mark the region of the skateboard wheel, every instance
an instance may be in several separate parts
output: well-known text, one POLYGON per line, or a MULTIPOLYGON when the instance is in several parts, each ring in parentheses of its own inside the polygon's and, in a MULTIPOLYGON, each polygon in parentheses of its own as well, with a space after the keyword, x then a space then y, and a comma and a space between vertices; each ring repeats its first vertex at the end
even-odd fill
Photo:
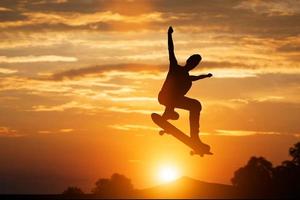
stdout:
POLYGON ((166 131, 163 130, 159 131, 159 135, 161 135, 161 136, 165 134, 165 132, 166 131))
POLYGON ((190 151, 190 155, 192 156, 196 153, 194 151, 190 151))

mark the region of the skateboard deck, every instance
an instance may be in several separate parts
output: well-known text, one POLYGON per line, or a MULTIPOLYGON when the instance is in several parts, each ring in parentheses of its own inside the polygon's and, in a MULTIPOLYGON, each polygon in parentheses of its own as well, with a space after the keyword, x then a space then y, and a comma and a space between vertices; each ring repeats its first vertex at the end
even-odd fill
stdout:
POLYGON ((201 157, 206 154, 208 155, 212 155, 212 153, 210 151, 210 147, 200 144, 194 141, 180 130, 166 120, 162 118, 159 114, 155 113, 153 113, 152 112, 151 117, 154 123, 163 129, 163 130, 160 131, 159 134, 162 135, 165 133, 171 134, 172 135, 179 140, 192 149, 190 153, 192 155, 197 154, 201 156, 201 157))

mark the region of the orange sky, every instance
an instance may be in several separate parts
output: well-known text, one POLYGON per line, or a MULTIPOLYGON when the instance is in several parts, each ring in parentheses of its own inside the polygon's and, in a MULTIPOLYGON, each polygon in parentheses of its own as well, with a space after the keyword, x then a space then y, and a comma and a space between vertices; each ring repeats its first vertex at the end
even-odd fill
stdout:
MULTIPOLYGON (((300 138, 299 120, 300 116, 300 87, 299 36, 300 6, 297 0, 277 1, 246 1, 238 0, 220 1, 129 0, 125 1, 85 0, 34 0, 30 1, 2 0, 0 4, 0 186, 0 193, 35 193, 60 192, 70 185, 76 185, 89 192, 97 178, 108 177, 116 171, 129 177, 137 189, 161 184, 157 178, 158 168, 164 165, 176 166, 183 175, 206 181, 229 183, 234 171, 245 163, 253 155, 262 155, 277 165, 288 156, 288 148, 300 138), (201 115, 201 131, 204 141, 210 144, 215 155, 202 158, 189 156, 189 149, 170 136, 161 137, 157 134, 158 129, 151 120, 150 113, 155 112, 162 113, 163 107, 157 103, 157 96, 168 69, 167 40, 167 29, 170 24, 174 29, 175 53, 180 64, 184 64, 186 59, 194 53, 200 53, 204 60, 191 74, 213 73, 215 77, 196 82, 188 95, 201 101, 203 108, 201 115)), ((173 124, 188 133, 188 112, 180 111, 181 118, 173 124)))

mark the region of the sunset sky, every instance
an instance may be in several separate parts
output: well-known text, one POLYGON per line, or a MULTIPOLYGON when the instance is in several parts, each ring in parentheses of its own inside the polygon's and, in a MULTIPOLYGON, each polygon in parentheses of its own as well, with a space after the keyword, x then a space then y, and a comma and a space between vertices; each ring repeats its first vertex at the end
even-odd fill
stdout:
MULTIPOLYGON (((0 0, 0 189, 0 193, 61 193, 67 186, 76 185, 88 193, 98 178, 109 178, 114 171, 123 174, 130 178, 136 188, 149 187, 163 183, 159 177, 160 169, 166 167, 176 168, 180 176, 186 176, 205 181, 229 184, 235 170, 246 163, 251 155, 264 156, 276 165, 288 158, 288 148, 300 139, 300 1, 294 0, 252 1, 234 0, 220 1, 188 0, 182 1, 166 0, 0 0), (167 29, 171 24, 174 29, 173 38, 178 62, 183 65, 190 55, 200 53, 203 61, 190 74, 212 73, 215 77, 194 82, 188 96, 200 100, 203 107, 201 114, 201 133, 203 141, 211 145, 213 156, 189 156, 189 148, 170 136, 158 136, 158 129, 149 117, 152 112, 162 113, 164 108, 157 102, 157 96, 168 70, 167 29)), ((185 132, 189 133, 188 112, 179 110, 180 119, 172 123, 185 132)))

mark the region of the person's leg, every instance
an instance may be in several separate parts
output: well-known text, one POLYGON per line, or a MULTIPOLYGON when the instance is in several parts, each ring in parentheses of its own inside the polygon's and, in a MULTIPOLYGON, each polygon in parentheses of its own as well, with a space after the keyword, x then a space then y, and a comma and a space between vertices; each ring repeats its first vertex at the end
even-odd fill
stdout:
POLYGON ((172 120, 177 120, 179 118, 179 114, 178 113, 174 111, 174 107, 169 105, 170 106, 166 106, 165 109, 164 113, 163 113, 162 117, 167 120, 171 119, 172 120))
POLYGON ((162 116, 165 120, 169 120, 169 119, 173 120, 177 120, 179 118, 179 114, 178 113, 174 111, 174 102, 169 100, 171 99, 170 98, 162 93, 159 93, 158 99, 160 104, 161 104, 165 106, 165 110, 162 116))
POLYGON ((196 140, 200 140, 199 137, 199 126, 200 112, 202 108, 201 103, 197 100, 186 97, 184 97, 177 100, 175 107, 177 108, 186 109, 184 110, 189 110, 189 112, 190 132, 191 137, 196 140))

